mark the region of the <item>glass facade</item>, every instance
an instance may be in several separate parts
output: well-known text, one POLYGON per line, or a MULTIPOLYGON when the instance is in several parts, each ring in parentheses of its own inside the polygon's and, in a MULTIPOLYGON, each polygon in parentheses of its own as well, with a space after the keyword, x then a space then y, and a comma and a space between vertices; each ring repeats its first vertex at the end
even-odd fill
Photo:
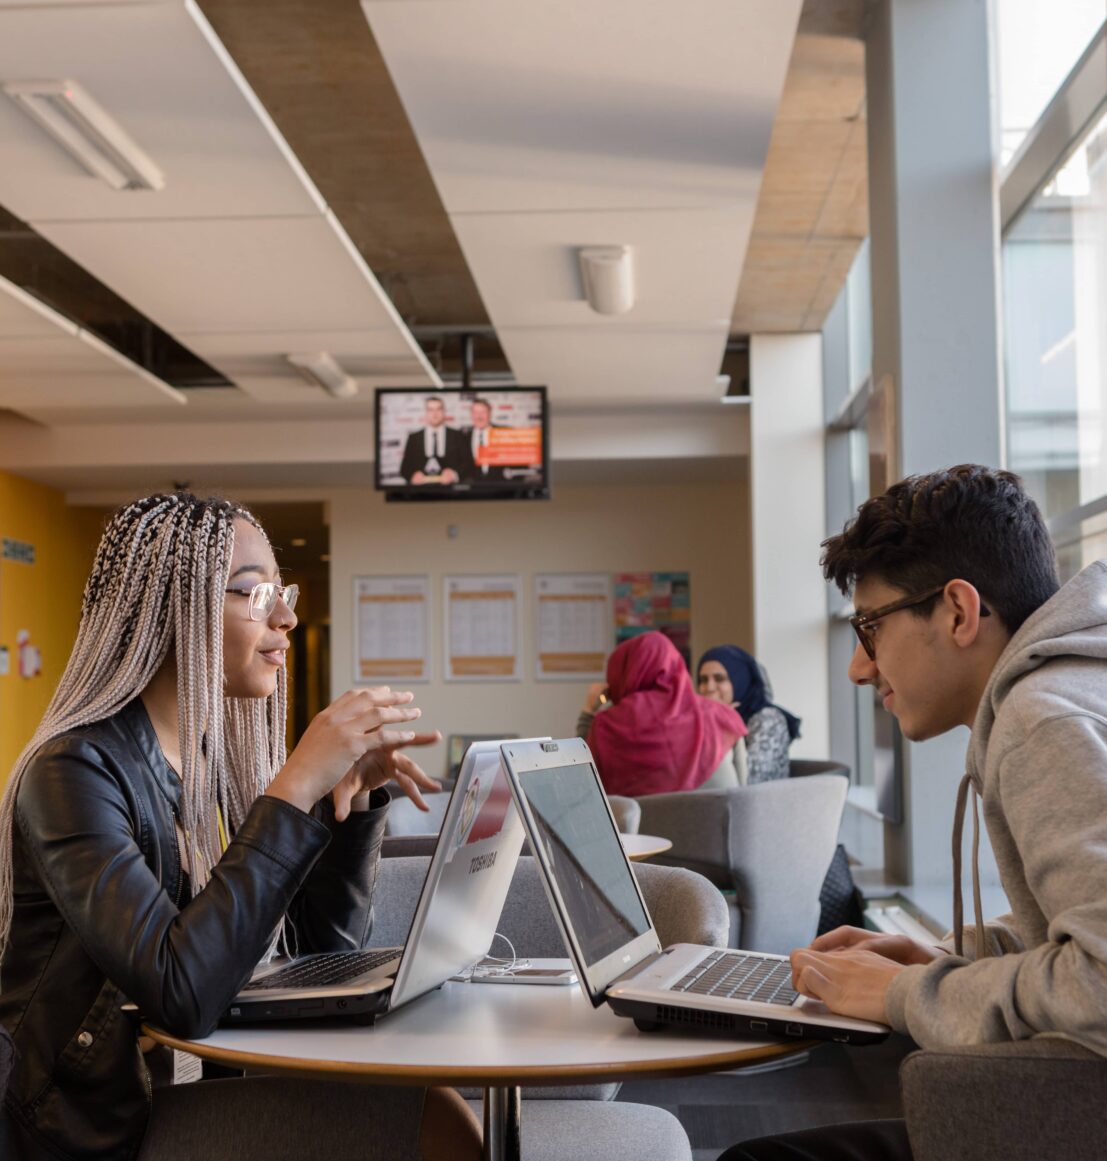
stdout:
POLYGON ((1101 501, 1107 509, 1107 154, 1107 113, 1103 113, 1066 149, 1063 163, 1043 175, 1039 191, 1008 229, 1003 240, 1004 331, 1008 466, 1022 476, 1052 526, 1064 580, 1073 575, 1085 564, 1107 554, 1107 533, 1095 510, 1101 501))
POLYGON ((1107 17, 1107 0, 997 0, 995 7, 995 40, 997 53, 998 95, 998 118, 1000 135, 1001 165, 1006 166, 1054 96, 1070 71, 1107 17))

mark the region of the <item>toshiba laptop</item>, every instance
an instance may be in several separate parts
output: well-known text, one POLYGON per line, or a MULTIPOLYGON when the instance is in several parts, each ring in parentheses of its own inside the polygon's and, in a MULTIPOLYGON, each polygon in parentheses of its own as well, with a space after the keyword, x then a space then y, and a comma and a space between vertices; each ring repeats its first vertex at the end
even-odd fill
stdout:
POLYGON ((858 1044, 879 1042, 891 1031, 885 1025, 838 1016, 817 1002, 792 990, 788 957, 685 944, 662 948, 623 848, 590 752, 582 739, 569 740, 508 742, 501 746, 508 779, 582 987, 596 1007, 605 1000, 616 1013, 633 1018, 644 1031, 667 1025, 714 1029, 731 1034, 825 1039, 858 1044))
POLYGON ((339 1016, 370 1023, 379 1016, 443 984, 448 979, 471 968, 485 956, 491 946, 525 835, 501 764, 500 740, 474 743, 465 754, 404 947, 314 954, 261 965, 222 1017, 223 1024, 339 1016))

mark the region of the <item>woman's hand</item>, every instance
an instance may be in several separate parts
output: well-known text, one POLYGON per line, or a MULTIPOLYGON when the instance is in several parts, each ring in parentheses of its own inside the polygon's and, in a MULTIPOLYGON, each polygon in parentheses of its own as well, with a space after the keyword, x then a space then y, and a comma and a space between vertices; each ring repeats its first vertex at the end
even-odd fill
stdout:
POLYGON ((940 947, 923 945, 905 935, 891 935, 843 925, 816 938, 809 947, 816 952, 832 952, 847 949, 854 949, 872 952, 901 965, 928 964, 948 953, 940 947))
POLYGON ((388 728, 418 719, 422 712, 411 704, 414 694, 383 687, 347 691, 313 719, 294 751, 265 792, 306 811, 349 776, 350 780, 342 794, 345 818, 351 799, 384 783, 399 764, 401 774, 414 784, 413 769, 419 773, 421 786, 430 781, 409 758, 397 763, 396 751, 405 746, 437 741, 437 734, 417 734, 413 731, 388 728), (378 752, 393 755, 363 762, 368 756, 378 752))
POLYGON ((586 713, 595 715, 602 706, 606 705, 608 700, 606 694, 607 688, 604 682, 595 682, 588 687, 582 709, 586 713))
POLYGON ((436 793, 441 790, 440 784, 425 773, 415 761, 401 750, 407 747, 433 744, 442 738, 438 731, 421 732, 403 731, 398 740, 384 742, 367 751, 351 768, 331 792, 337 821, 345 820, 350 812, 368 809, 371 791, 394 779, 418 808, 424 812, 430 809, 422 797, 420 789, 436 793))

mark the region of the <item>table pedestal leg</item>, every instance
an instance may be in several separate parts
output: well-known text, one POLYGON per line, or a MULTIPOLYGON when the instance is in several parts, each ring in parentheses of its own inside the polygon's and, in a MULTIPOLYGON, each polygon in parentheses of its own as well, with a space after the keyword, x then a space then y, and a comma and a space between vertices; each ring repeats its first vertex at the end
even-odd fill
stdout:
POLYGON ((484 1135, 483 1155, 484 1161, 521 1161, 521 1092, 518 1086, 505 1087, 489 1087, 485 1089, 483 1105, 484 1135))

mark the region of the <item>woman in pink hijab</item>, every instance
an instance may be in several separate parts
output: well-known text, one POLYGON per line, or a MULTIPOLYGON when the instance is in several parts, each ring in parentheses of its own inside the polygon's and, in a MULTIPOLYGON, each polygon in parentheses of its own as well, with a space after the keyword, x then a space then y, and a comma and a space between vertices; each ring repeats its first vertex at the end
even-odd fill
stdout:
POLYGON ((747 731, 738 713, 729 706, 697 695, 684 662, 671 641, 659 632, 649 632, 621 643, 607 661, 607 708, 600 710, 604 698, 597 686, 592 688, 578 727, 591 749, 607 793, 632 796, 739 784, 731 755, 737 742, 747 731))

